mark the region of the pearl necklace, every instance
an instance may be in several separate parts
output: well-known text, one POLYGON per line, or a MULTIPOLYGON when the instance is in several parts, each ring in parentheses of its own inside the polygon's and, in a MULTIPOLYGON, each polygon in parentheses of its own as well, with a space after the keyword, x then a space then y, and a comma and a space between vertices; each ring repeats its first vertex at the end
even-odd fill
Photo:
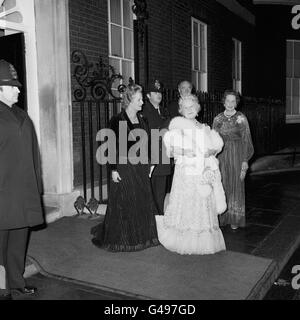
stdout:
POLYGON ((233 113, 229 115, 227 114, 226 113, 226 109, 224 112, 225 117, 230 118, 234 115, 235 115, 237 111, 235 109, 233 113))

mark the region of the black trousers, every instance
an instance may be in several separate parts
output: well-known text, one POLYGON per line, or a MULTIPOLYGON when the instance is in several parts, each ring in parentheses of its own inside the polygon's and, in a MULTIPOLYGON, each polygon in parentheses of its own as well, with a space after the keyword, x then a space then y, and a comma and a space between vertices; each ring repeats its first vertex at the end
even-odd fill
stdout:
POLYGON ((27 244, 28 236, 28 228, 22 228, 20 229, 4 230, 0 230, 0 294, 6 294, 10 293, 10 289, 15 288, 23 288, 25 285, 25 281, 23 275, 25 268, 25 261, 27 244), (3 284, 5 284, 4 288, 3 284))
POLYGON ((160 216, 164 214, 164 200, 166 195, 167 177, 168 176, 153 175, 151 178, 151 182, 153 195, 155 203, 157 207, 160 216))

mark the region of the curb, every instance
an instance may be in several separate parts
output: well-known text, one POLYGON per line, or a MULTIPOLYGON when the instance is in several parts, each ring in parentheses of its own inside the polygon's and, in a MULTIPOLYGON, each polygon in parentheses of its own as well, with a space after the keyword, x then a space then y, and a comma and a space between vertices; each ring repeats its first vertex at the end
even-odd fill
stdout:
POLYGON ((300 167, 298 168, 292 168, 282 169, 278 169, 264 170, 256 172, 250 172, 249 175, 251 176, 264 175, 269 174, 273 174, 289 172, 296 172, 300 171, 300 167))

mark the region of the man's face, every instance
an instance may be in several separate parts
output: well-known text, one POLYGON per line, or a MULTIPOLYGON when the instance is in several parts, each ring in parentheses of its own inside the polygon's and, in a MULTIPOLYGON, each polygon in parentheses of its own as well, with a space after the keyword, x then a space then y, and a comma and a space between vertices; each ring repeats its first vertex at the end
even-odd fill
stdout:
POLYGON ((185 81, 180 84, 178 89, 181 96, 182 97, 184 97, 190 95, 192 90, 192 87, 190 83, 186 81, 185 81))
POLYGON ((18 102, 18 98, 20 91, 18 87, 14 86, 1 86, 2 89, 0 91, 0 100, 9 106, 11 106, 16 103, 18 102))
POLYGON ((160 103, 162 100, 162 94, 159 92, 151 92, 147 95, 149 99, 149 100, 152 104, 156 105, 160 104, 160 103))

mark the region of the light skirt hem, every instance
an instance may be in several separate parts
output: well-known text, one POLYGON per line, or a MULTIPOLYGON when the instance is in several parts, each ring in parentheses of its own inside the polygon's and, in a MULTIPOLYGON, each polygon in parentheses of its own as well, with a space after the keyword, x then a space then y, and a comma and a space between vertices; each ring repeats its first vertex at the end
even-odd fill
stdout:
POLYGON ((167 249, 171 251, 176 252, 180 254, 186 254, 190 255, 195 254, 201 255, 212 254, 216 253, 220 251, 226 250, 226 248, 222 232, 218 227, 205 230, 201 230, 201 232, 194 230, 179 230, 172 226, 166 226, 164 222, 164 216, 156 216, 157 227, 158 237, 161 244, 167 249))

